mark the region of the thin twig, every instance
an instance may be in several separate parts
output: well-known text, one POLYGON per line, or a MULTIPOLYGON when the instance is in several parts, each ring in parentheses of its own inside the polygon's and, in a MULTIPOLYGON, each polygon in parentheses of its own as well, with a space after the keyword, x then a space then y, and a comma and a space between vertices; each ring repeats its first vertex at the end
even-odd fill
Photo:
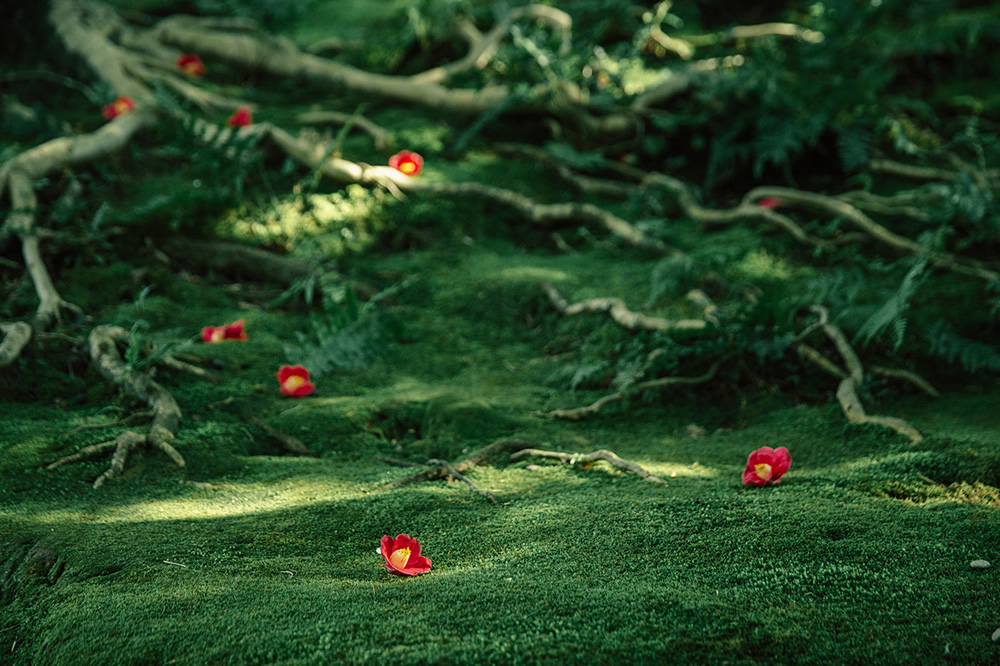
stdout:
POLYGON ((571 465, 579 463, 590 463, 600 460, 606 461, 614 467, 631 472, 647 481, 667 485, 667 481, 649 473, 636 463, 620 457, 610 450, 601 449, 588 454, 568 453, 537 449, 525 449, 512 454, 511 459, 513 461, 528 457, 539 457, 560 460, 571 465))
POLYGON ((478 488, 474 482, 457 470, 449 463, 442 459, 429 459, 426 464, 433 465, 438 465, 442 467, 447 471, 449 475, 468 484, 473 492, 489 500, 494 504, 499 505, 499 502, 495 496, 489 492, 478 488))

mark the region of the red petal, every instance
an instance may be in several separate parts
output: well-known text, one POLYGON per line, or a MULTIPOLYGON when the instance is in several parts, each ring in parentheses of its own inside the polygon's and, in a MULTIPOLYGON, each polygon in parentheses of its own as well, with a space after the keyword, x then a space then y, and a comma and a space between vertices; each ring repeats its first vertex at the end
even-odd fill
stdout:
POLYGON ((425 573, 429 571, 431 567, 431 561, 429 558, 421 556, 416 558, 411 550, 411 555, 406 567, 398 572, 407 575, 417 575, 425 573))
POLYGON ((230 340, 245 341, 249 339, 245 331, 245 320, 241 319, 225 326, 225 339, 230 340))
POLYGON ((389 562, 391 554, 395 549, 394 540, 387 535, 382 537, 381 542, 381 553, 386 561, 387 567, 389 562))

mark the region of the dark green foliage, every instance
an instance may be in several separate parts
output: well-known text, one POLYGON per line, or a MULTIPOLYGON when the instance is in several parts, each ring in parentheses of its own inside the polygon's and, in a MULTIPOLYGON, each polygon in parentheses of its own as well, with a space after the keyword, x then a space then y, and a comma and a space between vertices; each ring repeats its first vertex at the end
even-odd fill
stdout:
POLYGON ((985 370, 993 372, 1000 372, 1000 354, 995 345, 982 342, 965 337, 957 333, 949 322, 940 320, 930 326, 926 331, 924 337, 930 348, 930 354, 943 358, 950 364, 958 363, 967 373, 974 373, 980 370, 985 370))
MULTIPOLYGON (((288 342, 285 347, 285 352, 290 362, 304 365, 318 378, 335 370, 356 370, 372 365, 384 356, 393 339, 398 333, 398 325, 391 315, 377 310, 377 302, 396 293, 406 285, 398 285, 380 293, 363 305, 359 304, 352 288, 345 285, 340 285, 324 296, 322 314, 313 314, 309 320, 309 332, 293 331, 298 344, 288 342)), ((306 292, 307 302, 311 301, 311 289, 306 292)))

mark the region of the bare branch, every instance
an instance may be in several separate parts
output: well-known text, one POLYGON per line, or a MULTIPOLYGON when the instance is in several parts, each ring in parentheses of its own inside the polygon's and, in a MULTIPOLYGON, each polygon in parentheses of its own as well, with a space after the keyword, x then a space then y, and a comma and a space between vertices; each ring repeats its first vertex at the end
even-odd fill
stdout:
MULTIPOLYGON (((623 392, 616 392, 603 397, 588 406, 572 409, 558 409, 545 412, 535 412, 535 416, 575 421, 584 419, 597 414, 605 407, 621 400, 627 395, 623 392)), ((703 375, 695 377, 665 377, 638 383, 631 387, 632 392, 666 388, 668 386, 700 384, 709 381, 714 377, 722 363, 730 357, 724 357, 715 361, 708 371, 703 375)))
POLYGON ((512 454, 511 459, 513 461, 528 457, 540 457, 548 459, 556 459, 571 465, 575 465, 579 463, 592 463, 602 459, 616 468, 631 472, 635 474, 644 480, 663 485, 667 485, 667 481, 653 475, 634 462, 620 457, 610 450, 601 449, 588 454, 568 453, 536 449, 525 449, 512 454))
MULTIPOLYGON (((821 327, 843 358, 848 370, 846 374, 841 380, 836 393, 836 397, 848 421, 857 424, 870 423, 890 428, 910 439, 913 444, 923 440, 922 434, 902 418, 867 414, 856 391, 863 380, 864 375, 863 366, 841 330, 835 325, 829 322, 827 309, 814 304, 810 309, 818 314, 822 323, 821 327)), ((807 354, 806 358, 816 361, 814 357, 807 354)))
POLYGON ((444 460, 440 459, 429 459, 426 464, 433 465, 439 465, 445 469, 449 476, 453 477, 467 484, 474 493, 483 497, 491 501, 494 505, 499 505, 499 502, 493 494, 487 491, 479 489, 474 482, 460 472, 455 469, 451 464, 444 460))
POLYGON ((917 242, 898 235, 877 223, 856 207, 845 201, 822 194, 781 187, 758 187, 745 194, 744 203, 764 198, 779 198, 788 203, 797 203, 822 209, 835 215, 846 218, 874 239, 897 250, 919 256, 926 256, 931 263, 956 272, 974 276, 991 281, 1000 280, 1000 273, 984 267, 980 262, 957 257, 946 252, 928 251, 917 242))
POLYGON ((553 285, 547 283, 542 286, 550 301, 557 310, 564 315, 570 316, 586 312, 606 312, 616 323, 629 330, 650 330, 662 332, 704 330, 709 323, 701 319, 668 320, 631 311, 620 298, 594 298, 572 304, 568 303, 553 285))

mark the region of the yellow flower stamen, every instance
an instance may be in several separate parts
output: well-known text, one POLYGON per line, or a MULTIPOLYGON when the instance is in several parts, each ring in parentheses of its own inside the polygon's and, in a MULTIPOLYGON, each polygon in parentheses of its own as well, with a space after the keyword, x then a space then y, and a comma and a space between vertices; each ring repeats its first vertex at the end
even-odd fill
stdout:
POLYGON ((397 569, 404 569, 410 557, 411 552, 409 548, 403 548, 395 551, 390 555, 389 560, 390 564, 397 569))
POLYGON ((769 480, 772 474, 772 469, 771 465, 764 463, 754 464, 755 472, 758 477, 766 481, 769 480))
POLYGON ((416 171, 416 164, 411 161, 407 161, 400 164, 399 169, 402 173, 409 175, 416 171))
POLYGON ((284 381, 283 386, 286 391, 293 392, 303 385, 305 383, 305 379, 298 375, 294 375, 289 377, 284 381))

